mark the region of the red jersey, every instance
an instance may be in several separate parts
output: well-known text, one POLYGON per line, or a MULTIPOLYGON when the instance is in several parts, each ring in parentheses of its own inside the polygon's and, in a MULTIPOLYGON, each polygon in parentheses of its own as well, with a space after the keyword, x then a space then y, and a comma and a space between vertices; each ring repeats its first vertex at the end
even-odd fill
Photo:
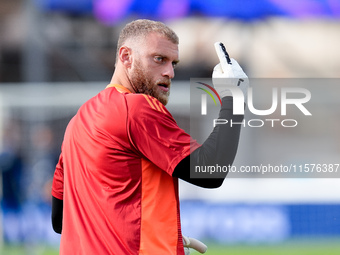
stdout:
POLYGON ((71 120, 65 132, 61 155, 55 171, 52 190, 52 196, 63 200, 63 221, 60 248, 60 255, 109 254, 125 255, 130 254, 184 254, 181 234, 178 191, 178 179, 171 176, 178 163, 200 145, 179 127, 167 109, 156 99, 147 95, 131 93, 121 85, 109 85, 106 89, 85 103, 71 120))

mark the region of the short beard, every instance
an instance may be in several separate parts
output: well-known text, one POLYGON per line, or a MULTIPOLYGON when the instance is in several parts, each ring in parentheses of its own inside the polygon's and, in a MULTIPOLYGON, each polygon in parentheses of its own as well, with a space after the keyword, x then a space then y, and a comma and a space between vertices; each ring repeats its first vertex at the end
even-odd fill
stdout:
POLYGON ((134 70, 131 74, 130 81, 132 84, 132 86, 136 93, 139 93, 149 95, 156 98, 157 99, 164 105, 168 104, 168 100, 170 93, 170 91, 166 92, 159 92, 158 85, 158 81, 154 82, 152 82, 152 80, 146 76, 142 69, 141 64, 142 63, 136 63, 134 69, 134 70))

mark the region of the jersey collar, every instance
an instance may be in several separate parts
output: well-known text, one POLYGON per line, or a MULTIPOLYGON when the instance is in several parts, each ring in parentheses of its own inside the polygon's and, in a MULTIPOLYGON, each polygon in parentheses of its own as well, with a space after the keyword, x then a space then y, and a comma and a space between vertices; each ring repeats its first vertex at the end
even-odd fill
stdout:
POLYGON ((125 87, 121 85, 117 84, 108 84, 106 88, 114 87, 116 88, 118 92, 122 93, 126 92, 124 93, 133 93, 130 91, 125 87))

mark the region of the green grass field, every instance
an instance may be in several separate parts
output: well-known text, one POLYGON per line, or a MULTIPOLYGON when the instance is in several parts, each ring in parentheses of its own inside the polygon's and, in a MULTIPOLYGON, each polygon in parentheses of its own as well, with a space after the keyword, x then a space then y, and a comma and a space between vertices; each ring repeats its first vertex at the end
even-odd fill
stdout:
MULTIPOLYGON (((219 244, 208 243, 208 251, 204 254, 209 255, 277 255, 340 255, 340 240, 313 240, 303 241, 299 241, 291 241, 279 244, 265 245, 232 245, 228 246, 219 244)), ((40 246, 5 246, 0 249, 0 255, 58 255, 58 249, 40 246)), ((191 255, 197 255, 200 253, 192 251, 191 255)))
MULTIPOLYGON (((266 245, 230 245, 230 246, 214 244, 208 244, 208 251, 204 254, 209 255, 273 255, 340 255, 340 240, 336 240, 327 240, 291 241, 283 243, 278 244, 266 245)), ((192 252, 192 254, 198 255, 198 252, 192 252)))
POLYGON ((59 253, 58 249, 49 247, 39 246, 4 246, 0 248, 0 254, 3 255, 58 255, 59 253))

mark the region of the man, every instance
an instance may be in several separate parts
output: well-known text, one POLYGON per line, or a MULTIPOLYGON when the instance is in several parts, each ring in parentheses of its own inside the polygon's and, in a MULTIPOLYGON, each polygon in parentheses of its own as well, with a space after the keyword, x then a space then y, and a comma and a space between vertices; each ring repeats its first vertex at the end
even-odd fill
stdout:
MULTIPOLYGON (((178 177, 197 186, 209 188, 220 187, 226 174, 217 179, 190 179, 190 168, 194 164, 202 165, 211 163, 232 164, 236 153, 239 137, 240 127, 217 127, 203 145, 199 144, 180 128, 165 107, 167 103, 175 66, 178 62, 178 37, 174 32, 162 23, 148 20, 137 20, 130 23, 122 30, 118 42, 115 70, 110 84, 104 90, 84 104, 70 122, 66 130, 59 162, 56 167, 52 190, 53 201, 52 208, 52 221, 55 231, 61 233, 60 254, 184 254, 180 220, 178 192, 178 177)), ((232 116, 232 97, 224 97, 220 117, 242 121, 243 116, 232 116)))

